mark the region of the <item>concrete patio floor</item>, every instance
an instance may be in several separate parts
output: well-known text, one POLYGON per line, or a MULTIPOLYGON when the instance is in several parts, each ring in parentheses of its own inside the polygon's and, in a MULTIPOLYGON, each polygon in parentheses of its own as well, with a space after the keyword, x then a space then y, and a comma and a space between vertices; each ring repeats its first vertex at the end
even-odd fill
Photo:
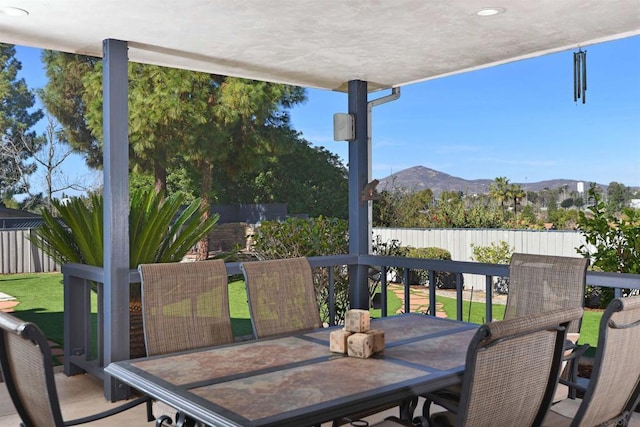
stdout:
MULTIPOLYGON (((61 371, 55 375, 64 420, 69 420, 89 415, 106 410, 121 403, 110 403, 104 397, 102 391, 102 383, 96 378, 90 375, 81 375, 70 377, 65 376, 61 371)), ((153 423, 146 423, 146 409, 144 404, 123 413, 90 424, 94 426, 107 427, 126 426, 143 426, 152 427, 153 423)), ((17 414, 10 398, 4 382, 0 382, 0 426, 13 427, 19 426, 21 421, 17 414)))

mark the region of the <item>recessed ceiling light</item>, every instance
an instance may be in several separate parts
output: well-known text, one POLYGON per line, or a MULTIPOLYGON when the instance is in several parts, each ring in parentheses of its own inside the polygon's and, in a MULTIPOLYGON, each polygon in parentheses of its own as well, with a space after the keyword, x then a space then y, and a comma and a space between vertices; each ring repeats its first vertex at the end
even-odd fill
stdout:
POLYGON ((505 9, 500 7, 486 7, 488 8, 483 8, 476 11, 475 13, 476 15, 484 17, 497 15, 505 12, 505 9))
POLYGON ((29 14, 26 10, 14 7, 2 7, 4 8, 0 8, 0 15, 7 16, 19 17, 20 16, 26 16, 29 14))

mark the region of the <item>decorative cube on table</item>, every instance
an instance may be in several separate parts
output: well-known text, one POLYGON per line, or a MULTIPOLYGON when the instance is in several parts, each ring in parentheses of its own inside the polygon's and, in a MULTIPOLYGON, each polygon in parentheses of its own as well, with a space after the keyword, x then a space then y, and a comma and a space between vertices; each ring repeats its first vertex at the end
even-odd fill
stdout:
POLYGON ((370 313, 366 310, 353 309, 347 311, 345 315, 345 329, 350 332, 357 333, 362 333, 368 331, 370 328, 370 313))
POLYGON ((373 352, 376 353, 383 351, 385 347, 385 340, 384 331, 381 329, 372 329, 366 332, 367 335, 371 335, 373 338, 373 352))
POLYGON ((349 310, 345 313, 345 326, 343 329, 335 330, 330 333, 330 352, 345 353, 352 357, 363 358, 368 358, 373 354, 384 350, 385 342, 384 331, 380 329, 370 330, 370 313, 366 310, 353 309, 349 310))
POLYGON ((340 330, 335 330, 331 332, 330 337, 330 351, 338 353, 347 353, 348 346, 347 341, 348 337, 352 335, 352 332, 347 331, 344 329, 338 329, 340 330))
POLYGON ((373 353, 374 341, 374 336, 370 334, 362 333, 354 333, 347 338, 348 346, 348 356, 360 358, 366 358, 370 357, 373 353))

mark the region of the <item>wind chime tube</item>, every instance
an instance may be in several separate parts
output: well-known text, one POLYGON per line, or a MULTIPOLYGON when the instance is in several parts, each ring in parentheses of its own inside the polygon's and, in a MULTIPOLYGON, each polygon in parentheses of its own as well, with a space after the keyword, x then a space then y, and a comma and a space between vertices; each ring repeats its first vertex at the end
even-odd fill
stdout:
POLYGON ((586 102, 587 77, 586 64, 586 51, 582 51, 581 48, 578 52, 574 52, 574 98, 574 102, 577 102, 578 99, 582 98, 582 103, 585 104, 586 102))
POLYGON ((583 82, 582 91, 582 103, 585 104, 586 102, 587 79, 586 57, 586 51, 583 51, 581 57, 582 55, 582 84, 583 82))
POLYGON ((582 94, 581 91, 581 76, 580 71, 581 73, 581 53, 579 52, 577 56, 577 62, 576 66, 577 70, 576 74, 577 78, 576 84, 577 88, 577 98, 580 99, 582 94))
POLYGON ((577 102, 577 100, 579 96, 579 92, 578 85, 577 83, 579 78, 578 75, 578 53, 574 51, 573 56, 573 65, 574 93, 574 102, 577 102))

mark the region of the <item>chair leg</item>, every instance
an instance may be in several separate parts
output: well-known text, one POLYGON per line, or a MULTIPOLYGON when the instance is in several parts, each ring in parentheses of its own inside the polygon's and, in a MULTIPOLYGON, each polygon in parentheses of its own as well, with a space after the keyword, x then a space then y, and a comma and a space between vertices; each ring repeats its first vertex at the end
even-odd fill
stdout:
POLYGON ((411 422, 414 416, 415 409, 417 409, 418 397, 414 397, 414 398, 407 400, 402 401, 400 405, 399 410, 400 419, 402 420, 411 422))
POLYGON ((428 420, 430 420, 430 408, 433 402, 432 400, 427 397, 425 397, 425 401, 423 405, 422 416, 428 420))
POLYGON ((147 417, 147 421, 150 422, 154 421, 156 419, 153 413, 153 400, 150 400, 146 402, 146 409, 147 417))
MULTIPOLYGON (((568 373, 567 376, 567 380, 569 384, 577 384, 579 362, 581 357, 585 354, 586 350, 591 346, 588 344, 584 344, 579 346, 574 349, 566 367, 568 373)), ((577 395, 577 387, 569 385, 569 398, 576 399, 577 395)))

